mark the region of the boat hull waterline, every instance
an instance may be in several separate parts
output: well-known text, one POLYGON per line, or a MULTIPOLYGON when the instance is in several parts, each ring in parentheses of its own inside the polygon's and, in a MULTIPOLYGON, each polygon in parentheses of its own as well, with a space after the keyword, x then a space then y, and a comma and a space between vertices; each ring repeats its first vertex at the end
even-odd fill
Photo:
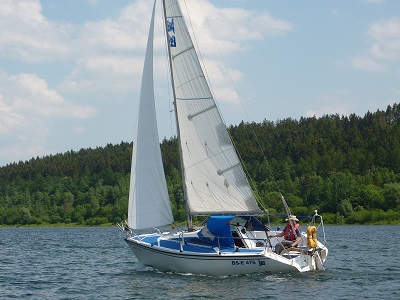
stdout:
MULTIPOLYGON (((274 253, 271 248, 261 247, 250 249, 227 249, 221 250, 210 247, 210 252, 181 251, 180 249, 173 249, 160 246, 155 243, 149 243, 141 241, 146 235, 141 236, 127 237, 125 240, 133 252, 140 263, 157 269, 161 271, 219 276, 236 275, 267 272, 306 272, 323 268, 323 260, 321 260, 321 255, 311 255, 306 251, 302 253, 296 252, 289 253, 286 257, 274 253)), ((325 251, 323 256, 328 255, 325 251)))

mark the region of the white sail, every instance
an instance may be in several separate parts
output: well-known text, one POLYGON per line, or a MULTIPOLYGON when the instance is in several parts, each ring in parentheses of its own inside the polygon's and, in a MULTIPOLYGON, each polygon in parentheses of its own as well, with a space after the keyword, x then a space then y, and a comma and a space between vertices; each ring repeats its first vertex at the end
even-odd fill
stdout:
POLYGON ((171 55, 171 62, 173 74, 176 106, 179 125, 179 136, 183 162, 187 204, 190 214, 247 213, 255 213, 259 211, 254 197, 234 148, 227 132, 203 72, 184 20, 177 0, 166 0, 165 4, 171 55))
POLYGON ((134 229, 147 228, 165 225, 173 222, 172 212, 169 199, 162 161, 157 127, 154 96, 153 69, 153 46, 154 24, 154 15, 155 9, 153 6, 153 10, 146 51, 145 61, 143 70, 138 118, 137 125, 137 130, 133 147, 131 172, 129 202, 128 211, 128 225, 134 229))

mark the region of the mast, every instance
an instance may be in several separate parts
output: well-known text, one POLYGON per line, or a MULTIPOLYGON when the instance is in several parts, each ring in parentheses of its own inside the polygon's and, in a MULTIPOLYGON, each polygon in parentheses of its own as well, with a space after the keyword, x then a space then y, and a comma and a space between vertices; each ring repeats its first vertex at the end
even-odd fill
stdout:
POLYGON ((184 168, 183 161, 182 147, 180 142, 180 130, 178 116, 177 112, 176 97, 175 89, 174 84, 174 78, 172 62, 171 47, 170 42, 168 38, 169 37, 168 30, 168 23, 166 11, 166 5, 165 0, 162 0, 163 11, 165 32, 167 41, 168 54, 168 58, 172 88, 173 96, 173 102, 175 114, 176 124, 177 129, 178 147, 179 152, 180 162, 182 181, 182 190, 183 198, 185 206, 186 218, 187 227, 189 231, 193 229, 192 219, 187 202, 186 195, 187 195, 186 190, 185 172, 184 168))

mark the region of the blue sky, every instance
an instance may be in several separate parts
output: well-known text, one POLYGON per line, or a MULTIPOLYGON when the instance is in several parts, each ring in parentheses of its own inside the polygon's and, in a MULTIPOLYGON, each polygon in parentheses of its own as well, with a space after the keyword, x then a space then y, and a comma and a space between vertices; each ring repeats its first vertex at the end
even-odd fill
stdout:
MULTIPOLYGON (((385 110, 388 105, 400 102, 400 0, 275 1, 255 0, 186 0, 199 46, 214 92, 227 125, 250 121, 277 120, 331 114, 347 115, 354 113, 362 116, 368 111, 385 110)), ((132 141, 139 95, 139 89, 152 2, 147 0, 0 0, 0 129, 0 166, 56 153, 132 141)), ((158 16, 155 45, 155 71, 157 106, 160 136, 169 138, 176 134, 173 122, 171 98, 167 82, 161 22, 158 16)))

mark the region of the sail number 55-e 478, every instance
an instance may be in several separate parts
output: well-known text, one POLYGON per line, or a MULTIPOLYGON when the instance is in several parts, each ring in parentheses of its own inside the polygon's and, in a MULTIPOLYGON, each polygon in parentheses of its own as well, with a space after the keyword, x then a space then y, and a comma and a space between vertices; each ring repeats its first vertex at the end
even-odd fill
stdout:
POLYGON ((255 261, 251 260, 246 261, 238 260, 234 260, 230 262, 233 264, 231 265, 255 265, 256 263, 255 261))

